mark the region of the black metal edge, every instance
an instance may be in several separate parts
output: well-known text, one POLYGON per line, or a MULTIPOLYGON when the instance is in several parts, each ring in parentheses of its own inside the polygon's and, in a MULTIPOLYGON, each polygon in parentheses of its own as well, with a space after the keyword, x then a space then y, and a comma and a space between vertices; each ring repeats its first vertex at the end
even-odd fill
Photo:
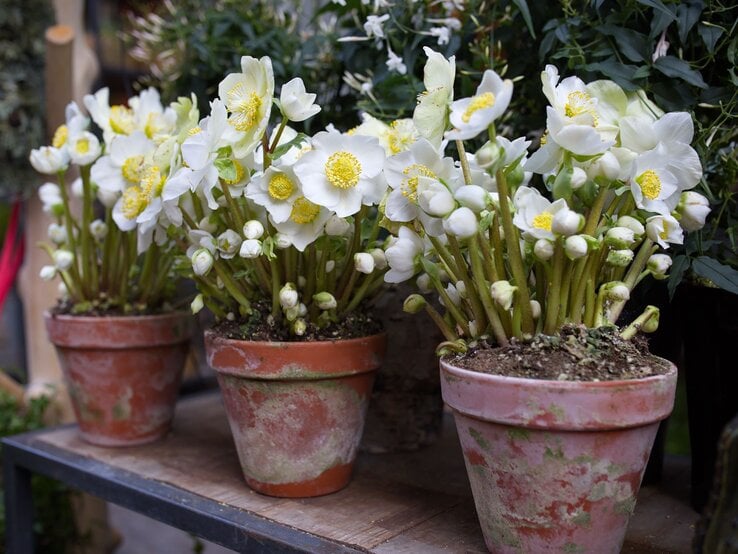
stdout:
POLYGON ((144 478, 131 472, 68 451, 37 439, 46 429, 2 439, 5 461, 66 483, 72 487, 178 528, 225 547, 242 552, 266 553, 281 552, 304 552, 320 554, 346 554, 366 551, 343 544, 273 521, 239 508, 228 506, 162 482, 144 478))

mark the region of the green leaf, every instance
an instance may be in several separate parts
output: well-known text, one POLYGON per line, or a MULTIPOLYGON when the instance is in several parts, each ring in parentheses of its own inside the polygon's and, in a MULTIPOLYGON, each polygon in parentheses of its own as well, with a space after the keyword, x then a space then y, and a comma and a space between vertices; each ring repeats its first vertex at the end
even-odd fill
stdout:
POLYGON ((536 36, 529 8, 526 0, 512 0, 513 2, 518 8, 526 24, 531 35, 535 40, 536 36))
POLYGON ((554 199, 564 198, 568 201, 570 199, 573 192, 571 181, 573 170, 570 165, 563 168, 556 177, 553 184, 552 192, 554 199))
POLYGON ((684 255, 679 255, 674 258, 672 264, 669 274, 667 283, 667 287, 670 299, 672 299, 678 286, 682 281, 685 273, 690 266, 690 258, 684 255))
POLYGON ((303 133, 298 133, 296 137, 290 141, 284 144, 280 145, 273 151, 272 155, 272 159, 276 159, 280 157, 285 153, 291 148, 298 145, 307 139, 307 135, 303 133))
POLYGON ((638 67, 633 65, 626 64, 622 64, 611 58, 603 61, 585 65, 584 69, 590 71, 600 73, 611 79, 627 91, 633 91, 639 88, 633 81, 633 77, 638 67))
POLYGON ((218 171, 219 177, 225 181, 235 181, 237 177, 237 171, 234 163, 231 159, 227 158, 219 158, 215 160, 214 165, 218 171))
POLYGON ((648 41, 646 36, 635 31, 611 24, 604 24, 595 28, 600 32, 614 38, 621 53, 629 60, 635 62, 645 61, 648 57, 649 49, 648 41))
POLYGON ((709 280, 720 288, 734 294, 738 294, 738 270, 729 266, 722 264, 713 258, 706 256, 700 256, 693 262, 692 267, 695 274, 709 280))
POLYGON ((692 69, 688 63, 681 59, 668 55, 658 58, 654 64, 655 68, 668 77, 677 78, 681 79, 688 83, 703 89, 708 87, 699 71, 692 69))
POLYGON ((692 28, 698 21, 703 9, 703 2, 700 0, 694 0, 680 3, 677 7, 677 24, 680 39, 683 44, 686 43, 687 35, 692 28))
POLYGON ((660 12, 665 17, 669 17, 671 22, 677 17, 659 0, 637 0, 637 2, 641 4, 652 8, 656 11, 660 12))
POLYGON ((434 280, 440 280, 440 274, 438 266, 423 256, 419 256, 420 263, 425 273, 426 273, 434 280))

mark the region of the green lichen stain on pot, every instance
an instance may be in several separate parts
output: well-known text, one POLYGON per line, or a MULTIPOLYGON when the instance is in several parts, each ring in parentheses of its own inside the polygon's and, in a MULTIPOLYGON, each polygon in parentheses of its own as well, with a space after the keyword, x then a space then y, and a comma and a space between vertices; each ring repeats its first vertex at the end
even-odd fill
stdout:
POLYGON ((509 437, 512 441, 519 440, 530 441, 530 433, 527 429, 521 428, 514 428, 508 429, 507 433, 509 437))
POLYGON ((131 417, 131 409, 130 400, 134 394, 128 386, 123 396, 115 404, 112 409, 112 418, 117 421, 126 420, 131 417))
POLYGON ((607 474, 612 477, 616 478, 621 476, 627 472, 627 470, 624 466, 614 463, 610 463, 607 467, 607 474))
POLYGON ((573 517, 572 517, 571 521, 578 526, 587 527, 590 525, 591 519, 591 513, 581 510, 573 517))
POLYGON ((87 422, 100 422, 104 420, 104 413, 98 408, 91 407, 84 392, 78 387, 72 383, 69 383, 69 393, 77 407, 80 420, 87 422))
POLYGON ((601 482, 595 484, 592 488, 587 498, 589 501, 596 502, 602 500, 608 496, 607 487, 606 483, 601 482))
POLYGON ((547 410, 554 416, 555 420, 559 421, 563 421, 565 418, 565 412, 563 408, 556 405, 552 404, 548 406, 547 410))
POLYGON ((489 522, 491 523, 487 526, 488 534, 494 544, 500 544, 514 548, 520 548, 521 544, 520 540, 513 531, 503 524, 497 525, 493 522, 489 522))
POLYGON ((615 504, 614 509, 615 513, 623 515, 628 516, 632 515, 635 509, 636 503, 636 497, 632 496, 615 504))
POLYGON ((472 438, 482 450, 487 451, 489 450, 490 446, 489 442, 484 438, 482 434, 475 429, 469 426, 468 430, 469 434, 472 438))
POLYGON ((585 454, 575 457, 572 461, 577 464, 581 464, 592 465, 595 461, 593 457, 592 457, 588 455, 585 454))
POLYGON ((550 447, 546 447, 544 453, 544 457, 551 459, 561 460, 565 460, 565 456, 563 450, 561 446, 557 446, 555 450, 551 449, 550 447))
POLYGON ((451 384, 463 381, 461 377, 460 377, 444 371, 442 372, 441 372, 445 381, 450 384, 451 384))
POLYGON ((568 554, 577 554, 586 552, 586 550, 583 546, 573 543, 569 542, 563 546, 562 551, 568 554))

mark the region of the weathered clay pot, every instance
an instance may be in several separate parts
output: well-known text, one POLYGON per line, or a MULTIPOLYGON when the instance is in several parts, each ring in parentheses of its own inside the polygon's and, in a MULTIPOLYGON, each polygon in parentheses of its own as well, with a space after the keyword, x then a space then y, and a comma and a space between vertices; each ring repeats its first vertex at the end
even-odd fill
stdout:
POLYGON ((629 517, 633 511, 643 473, 659 424, 672 411, 677 377, 675 365, 665 375, 627 381, 595 382, 551 381, 506 377, 470 371, 452 366, 441 360, 441 379, 443 398, 453 410, 478 514, 487 547, 494 553, 575 552, 620 553, 629 517))
POLYGON ((149 316, 93 317, 65 315, 53 315, 47 312, 44 317, 49 338, 55 346, 68 387, 82 438, 88 442, 104 446, 127 446, 151 442, 165 435, 170 427, 192 330, 192 316, 182 312, 149 316))
POLYGON ((206 330, 205 341, 208 363, 217 372, 226 410, 243 472, 248 485, 258 492, 279 497, 312 497, 334 492, 348 485, 362 432, 373 381, 385 350, 386 336, 382 334, 358 339, 317 342, 266 342, 230 340, 206 330))

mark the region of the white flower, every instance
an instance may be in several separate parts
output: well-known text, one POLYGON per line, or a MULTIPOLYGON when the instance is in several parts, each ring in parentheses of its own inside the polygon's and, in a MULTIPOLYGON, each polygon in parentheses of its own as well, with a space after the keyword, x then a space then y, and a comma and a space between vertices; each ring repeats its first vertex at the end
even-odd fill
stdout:
POLYGON ((264 233, 264 226, 260 221, 256 220, 249 220, 244 224, 243 229, 243 234, 246 239, 260 239, 264 233))
POLYGON ((380 173, 384 164, 385 154, 377 140, 370 137, 343 135, 337 132, 320 132, 313 139, 313 149, 305 154, 294 166, 294 172, 302 183, 304 196, 313 203, 327 208, 333 211, 341 218, 357 213, 363 204, 368 205, 377 204, 382 198, 386 186, 382 179, 375 179, 380 173))
POLYGON ((685 231, 695 231, 700 229, 704 226, 706 218, 710 211, 709 201, 706 197, 693 191, 689 191, 682 193, 679 205, 677 210, 680 215, 680 224, 685 231))
POLYGON ((388 58, 385 63, 389 71, 393 71, 398 73, 402 75, 405 75, 407 71, 407 68, 403 61, 402 57, 399 56, 395 53, 388 46, 388 58))
POLYGON ((580 214, 566 207, 556 212, 551 223, 551 229, 554 233, 565 236, 570 236, 580 231, 584 225, 584 217, 580 214))
POLYGON ((540 239, 535 242, 534 249, 534 254, 538 260, 543 261, 549 260, 553 257, 554 251, 554 247, 551 241, 547 239, 540 239))
POLYGON ((280 94, 280 103, 283 115, 290 121, 297 122, 304 121, 320 112, 321 107, 314 103, 317 95, 313 93, 307 93, 302 79, 298 77, 293 79, 282 86, 280 94))
POLYGON ((672 261, 671 257, 665 254, 654 254, 648 259, 647 266, 648 270, 657 275, 665 275, 672 265, 672 261))
POLYGON ((56 277, 57 269, 55 266, 50 265, 46 265, 41 268, 39 275, 40 278, 45 281, 51 281, 56 277))
POLYGON ((366 274, 370 274, 374 271, 375 267, 374 257, 370 253, 364 252, 354 254, 354 264, 356 271, 366 274))
POLYGON ((254 239, 247 239, 242 242, 240 246, 239 253, 239 257, 247 259, 253 259, 259 257, 262 253, 262 244, 260 240, 254 239))
POLYGON ((278 165, 272 165, 263 173, 257 175, 246 185, 245 196, 259 205, 264 207, 275 222, 280 223, 289 219, 292 207, 296 199, 303 195, 300 187, 300 183, 291 166, 278 165))
MULTIPOLYGON (((588 177, 594 179, 599 176, 605 177, 607 180, 612 181, 618 179, 621 173, 621 164, 617 157, 610 151, 606 151, 598 158, 591 163, 587 169, 585 177, 588 177)), ((572 187, 576 189, 574 182, 574 176, 572 176, 572 187)), ((581 168, 574 168, 576 170, 581 168)))
POLYGON ((325 223, 331 217, 331 212, 324 207, 312 202, 305 197, 300 196, 293 202, 289 218, 282 222, 277 222, 272 219, 272 223, 280 234, 287 238, 287 241, 301 252, 310 244, 316 240, 323 232, 325 223))
POLYGON ((220 257, 226 259, 230 259, 234 257, 239 250, 242 240, 239 234, 231 229, 227 229, 217 237, 217 245, 220 253, 220 257))
POLYGON ((552 203, 533 188, 521 186, 516 192, 513 201, 516 212, 512 221, 523 233, 524 238, 554 240, 552 229, 553 218, 559 210, 567 208, 565 200, 559 199, 552 203))
POLYGON ((33 149, 30 154, 29 158, 30 162, 34 169, 40 173, 47 174, 54 174, 66 170, 69 162, 69 155, 66 149, 55 148, 52 146, 45 146, 38 149, 33 149))
POLYGON ((292 241, 289 236, 283 233, 278 233, 274 236, 274 240, 275 246, 279 249, 284 249, 288 248, 292 245, 292 241))
POLYGON ((657 243, 664 248, 668 248, 669 243, 674 244, 683 244, 683 232, 681 227, 676 219, 669 215, 658 215, 646 219, 646 233, 649 239, 657 243))
POLYGON ((586 255, 588 251, 588 244, 585 238, 580 235, 574 235, 566 238, 564 245, 564 250, 568 258, 572 260, 578 259, 586 255))
POLYGON ((106 223, 99 219, 96 219, 89 224, 90 232, 94 239, 98 241, 102 241, 107 235, 108 231, 108 227, 106 223))
POLYGON ((451 106, 450 121, 454 129, 445 133, 446 138, 452 140, 464 140, 471 139, 487 129, 495 120, 501 116, 508 106, 512 95, 513 83, 509 80, 502 80, 497 73, 492 70, 486 70, 474 96, 454 101, 451 106))
POLYGON ((455 57, 447 58, 427 47, 423 47, 428 59, 424 67, 424 79, 425 90, 418 98, 418 103, 413 114, 413 121, 420 135, 426 138, 436 147, 440 147, 447 126, 449 106, 453 99, 453 87, 455 76, 455 57))
POLYGON ((100 156, 102 149, 98 138, 93 134, 87 131, 85 131, 71 138, 71 143, 67 146, 71 162, 78 165, 83 166, 89 165, 93 162, 100 156))
POLYGON ((387 261, 385 253, 381 248, 375 248, 369 251, 370 254, 373 258, 376 269, 380 271, 384 270, 387 266, 387 261))
MULTIPOLYGON (((573 190, 576 190, 582 187, 586 182, 588 177, 586 172, 580 167, 573 167, 572 172, 570 183, 573 190)), ((608 155, 608 152, 604 153, 608 155)))
POLYGON ((209 250, 205 248, 199 248, 191 255, 191 260, 193 271, 197 276, 203 276, 207 274, 213 266, 214 260, 213 256, 209 250))
POLYGON ((245 157, 253 151, 259 143, 266 129, 271 109, 274 90, 274 80, 272 66, 270 58, 265 56, 258 60, 249 56, 242 56, 241 61, 241 73, 230 74, 219 84, 218 93, 229 114, 228 122, 232 128, 240 134, 238 138, 233 145, 234 156, 240 159, 245 157))
POLYGON ((429 29, 429 34, 437 38, 437 45, 441 46, 449 43, 450 37, 450 29, 445 26, 440 27, 433 27, 429 29))
POLYGON ((511 285, 507 280, 498 280, 490 285, 490 292, 492 297, 495 301, 498 304, 506 311, 511 309, 514 299, 514 295, 518 288, 518 287, 511 285))
POLYGON ((620 227, 624 227, 630 229, 638 237, 642 236, 645 232, 645 228, 642 223, 638 220, 631 216, 621 216, 616 222, 616 226, 620 227))
POLYGON ((140 183, 146 163, 144 159, 155 150, 155 144, 147 138, 143 132, 137 131, 128 136, 120 135, 114 137, 111 141, 106 155, 99 158, 91 168, 91 180, 103 191, 111 193, 121 193, 126 188, 140 183))
POLYGON ((433 289, 431 279, 427 273, 422 273, 424 274, 419 275, 416 280, 416 284, 418 288, 421 293, 426 294, 430 293, 433 289))
POLYGON ((416 259, 424 253, 424 244, 419 235, 409 228, 404 226, 399 229, 398 238, 385 250, 388 265, 390 269, 385 273, 384 280, 390 283, 399 283, 408 280, 416 273, 418 264, 416 259))
POLYGON ((383 27, 382 28, 383 23, 390 19, 390 14, 385 14, 381 16, 371 15, 368 16, 366 21, 363 26, 367 36, 368 37, 376 36, 378 38, 385 38, 383 27))
POLYGON ((286 309, 295 307, 298 305, 299 299, 298 293, 293 284, 291 283, 286 283, 279 292, 279 301, 281 306, 286 309))
POLYGON ((325 224, 325 231, 328 236, 334 236, 339 237, 346 236, 349 232, 351 228, 351 224, 344 218, 339 217, 335 215, 332 215, 325 224))
POLYGON ((39 187, 38 194, 43 206, 43 211, 47 213, 53 212, 56 206, 63 206, 63 202, 59 186, 53 183, 47 182, 39 187))
POLYGON ((461 205, 466 207, 477 213, 478 213, 487 208, 489 200, 489 194, 487 190, 477 185, 465 185, 456 190, 454 197, 461 205))
POLYGON ((620 141, 622 146, 637 153, 642 153, 655 148, 660 143, 670 144, 677 143, 687 146, 692 142, 694 131, 692 117, 688 112, 671 112, 661 116, 657 121, 651 115, 630 115, 623 117, 619 120, 620 134, 620 141))
POLYGON ((635 243, 636 239, 634 231, 627 227, 616 226, 616 227, 611 228, 606 232, 604 241, 606 245, 617 250, 629 248, 635 243))
POLYGON ((74 260, 74 254, 68 250, 64 250, 60 249, 53 253, 53 257, 56 268, 60 271, 65 271, 71 267, 74 260))
POLYGON ((48 228, 48 236, 51 241, 56 244, 60 245, 67 241, 67 237, 66 228, 62 225, 55 223, 51 223, 48 228))
POLYGON ((475 214, 469 208, 461 206, 451 213, 448 218, 443 221, 444 228, 448 234, 455 236, 460 239, 468 238, 477 233, 477 220, 475 214))
POLYGON ((448 215, 456 206, 453 196, 446 186, 436 179, 424 176, 419 176, 417 182, 417 202, 422 211, 432 217, 442 218, 448 215))

